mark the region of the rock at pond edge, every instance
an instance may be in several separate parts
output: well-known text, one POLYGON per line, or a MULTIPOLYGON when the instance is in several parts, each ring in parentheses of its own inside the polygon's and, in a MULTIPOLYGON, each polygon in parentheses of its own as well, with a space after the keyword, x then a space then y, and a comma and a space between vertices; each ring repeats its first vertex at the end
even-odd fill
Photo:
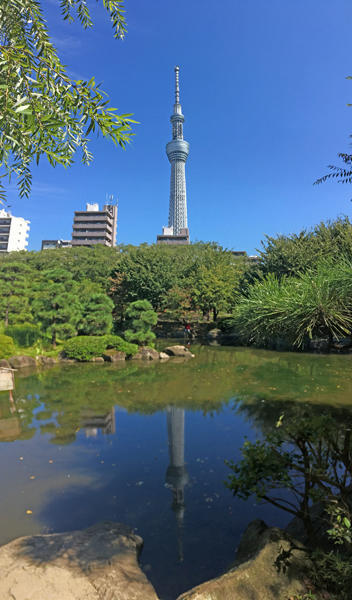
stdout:
POLYGON ((159 352, 153 348, 146 346, 144 347, 139 347, 138 352, 130 358, 133 360, 158 360, 159 358, 159 352))
POLYGON ((291 538, 283 531, 277 528, 269 528, 263 521, 257 520, 249 524, 241 540, 236 557, 235 566, 223 575, 199 585, 185 593, 180 595, 177 600, 276 600, 293 597, 308 592, 304 580, 310 564, 305 552, 297 549, 293 550, 290 559, 290 563, 286 570, 278 567, 277 559, 282 551, 287 551, 290 547, 291 538))
POLYGON ((56 364, 57 362, 57 360, 55 358, 46 356, 45 355, 41 355, 37 357, 37 363, 41 366, 51 366, 56 364))
POLYGON ((165 349, 164 348, 164 352, 170 356, 182 357, 186 357, 190 358, 195 356, 190 352, 190 350, 189 349, 182 345, 173 345, 175 346, 170 346, 165 349))
POLYGON ((36 360, 33 358, 29 356, 23 355, 19 355, 21 356, 14 356, 9 358, 8 361, 9 362, 11 367, 15 369, 30 367, 35 367, 36 365, 36 360))
POLYGON ((134 534, 130 528, 122 524, 110 522, 103 522, 82 531, 44 535, 36 535, 19 538, 0 548, 0 600, 100 600, 104 598, 111 600, 158 600, 155 590, 138 565, 137 555, 143 543, 142 538, 134 534))
POLYGON ((120 351, 112 350, 108 350, 104 352, 103 356, 102 356, 104 361, 108 362, 112 362, 124 361, 126 358, 126 353, 120 351))
POLYGON ((8 360, 4 359, 0 359, 0 368, 4 368, 9 369, 11 368, 9 363, 8 360))

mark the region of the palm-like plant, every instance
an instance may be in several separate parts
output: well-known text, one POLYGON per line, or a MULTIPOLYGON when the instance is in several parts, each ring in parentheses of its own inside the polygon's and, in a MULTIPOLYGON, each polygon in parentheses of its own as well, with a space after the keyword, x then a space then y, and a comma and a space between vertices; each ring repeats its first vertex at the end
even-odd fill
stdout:
POLYGON ((255 343, 264 344, 276 337, 282 337, 296 346, 301 347, 307 337, 311 339, 315 336, 327 336, 330 340, 350 333, 352 326, 352 263, 343 258, 335 263, 330 259, 322 258, 318 263, 315 268, 302 273, 296 278, 283 277, 280 282, 275 275, 271 274, 258 280, 249 289, 246 297, 239 298, 235 312, 236 328, 245 341, 255 343))

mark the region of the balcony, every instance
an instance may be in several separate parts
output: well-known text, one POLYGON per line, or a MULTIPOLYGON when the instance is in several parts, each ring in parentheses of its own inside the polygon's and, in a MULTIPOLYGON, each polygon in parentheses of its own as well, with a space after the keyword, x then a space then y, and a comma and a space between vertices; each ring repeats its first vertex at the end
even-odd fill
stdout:
POLYGON ((73 231, 72 235, 72 239, 88 239, 86 240, 93 239, 105 239, 110 240, 112 236, 108 234, 103 232, 79 231, 73 231))
POLYGON ((112 245, 108 240, 96 239, 95 240, 91 239, 82 239, 76 240, 78 239, 72 239, 72 246, 93 246, 99 244, 101 244, 105 246, 112 246, 112 245))
POLYGON ((102 231, 107 230, 111 232, 112 230, 110 224, 106 223, 97 224, 89 223, 82 223, 74 222, 73 226, 73 230, 76 231, 83 231, 87 232, 94 231, 102 231))

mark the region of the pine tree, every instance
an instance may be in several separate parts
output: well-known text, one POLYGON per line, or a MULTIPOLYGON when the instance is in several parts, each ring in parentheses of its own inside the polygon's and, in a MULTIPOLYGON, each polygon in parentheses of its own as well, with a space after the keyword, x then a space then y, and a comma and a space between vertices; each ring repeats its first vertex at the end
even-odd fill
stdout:
POLYGON ((152 344, 156 336, 150 328, 157 323, 157 315, 153 310, 151 303, 146 300, 139 300, 129 304, 126 311, 127 323, 128 328, 124 333, 125 341, 136 343, 140 345, 152 344))
POLYGON ((46 335, 50 336, 53 347, 56 347, 57 338, 65 339, 73 336, 77 334, 78 327, 82 314, 82 307, 78 298, 78 285, 73 279, 71 274, 62 269, 56 269, 43 272, 32 305, 32 310, 36 319, 40 324, 41 328, 46 335))

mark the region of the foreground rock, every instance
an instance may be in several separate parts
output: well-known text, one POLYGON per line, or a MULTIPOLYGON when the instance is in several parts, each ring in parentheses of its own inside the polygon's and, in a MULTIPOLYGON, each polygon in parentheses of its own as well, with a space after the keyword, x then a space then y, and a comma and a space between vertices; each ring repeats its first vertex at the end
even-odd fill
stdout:
POLYGON ((182 357, 186 357, 190 358, 195 356, 189 351, 189 349, 184 346, 180 345, 176 345, 168 347, 163 351, 170 356, 182 357))
POLYGON ((33 358, 29 356, 19 355, 21 356, 14 356, 9 358, 8 361, 9 362, 11 367, 15 369, 30 367, 35 367, 36 365, 36 360, 33 358))
POLYGON ((305 577, 309 564, 306 553, 300 550, 293 550, 288 564, 278 562, 279 555, 290 549, 290 537, 282 530, 275 528, 268 528, 263 521, 257 520, 250 523, 241 540, 236 557, 235 567, 223 575, 219 577, 204 583, 179 596, 178 600, 276 600, 290 598, 306 592, 305 577))
POLYGON ((96 525, 85 530, 58 534, 32 536, 20 538, 0 548, 0 600, 158 600, 155 591, 138 565, 136 556, 143 543, 141 538, 133 534, 129 528, 121 524, 108 522, 96 525))

